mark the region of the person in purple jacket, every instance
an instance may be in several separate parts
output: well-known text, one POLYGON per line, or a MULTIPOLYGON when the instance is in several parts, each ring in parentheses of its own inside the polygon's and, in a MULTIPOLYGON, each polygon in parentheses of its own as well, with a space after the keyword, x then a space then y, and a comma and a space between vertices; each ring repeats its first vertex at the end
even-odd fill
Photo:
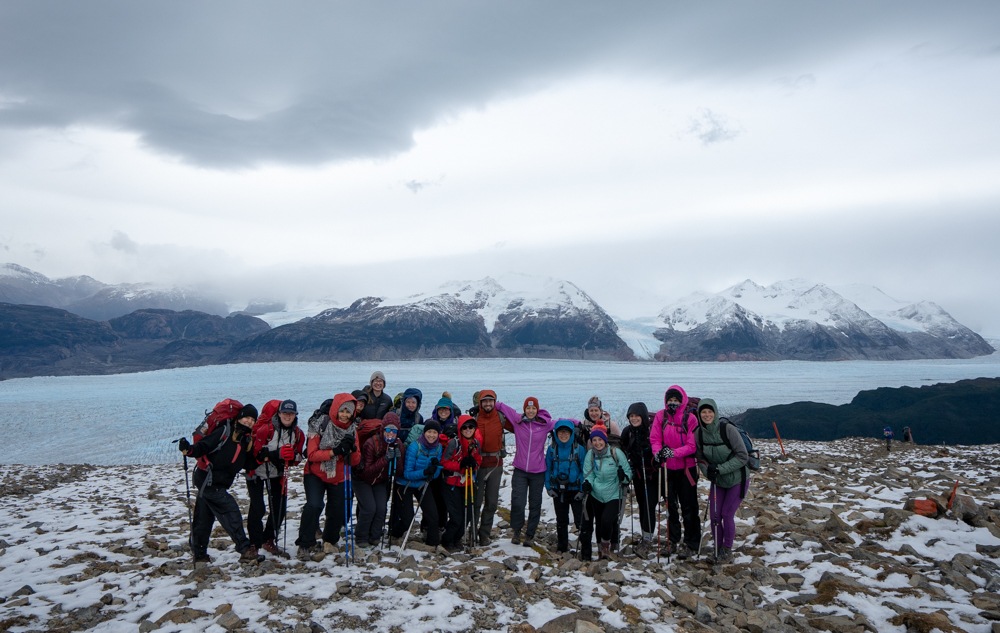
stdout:
POLYGON ((666 498, 668 510, 668 542, 666 547, 668 555, 676 552, 679 558, 686 558, 697 552, 701 538, 701 527, 698 509, 697 482, 699 475, 695 456, 697 421, 694 415, 687 411, 688 397, 684 389, 676 384, 667 389, 664 396, 665 408, 657 412, 650 427, 650 447, 661 467, 661 474, 665 474, 665 489, 658 492, 666 498), (681 518, 683 522, 683 536, 681 529, 681 518))
POLYGON ((540 518, 546 472, 545 451, 546 439, 554 426, 554 422, 548 412, 539 408, 538 398, 530 396, 524 400, 522 417, 513 422, 509 417, 504 425, 505 429, 514 433, 516 453, 513 462, 510 523, 513 533, 512 544, 522 544, 522 528, 525 528, 525 503, 528 502, 528 518, 523 541, 524 546, 531 547, 540 518))

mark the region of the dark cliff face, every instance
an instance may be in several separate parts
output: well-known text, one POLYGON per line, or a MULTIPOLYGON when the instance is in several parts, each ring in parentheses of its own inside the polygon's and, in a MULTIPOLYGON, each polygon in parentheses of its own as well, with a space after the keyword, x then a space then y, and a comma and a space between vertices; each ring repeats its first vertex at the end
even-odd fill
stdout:
POLYGON ((505 356, 526 356, 560 358, 600 358, 620 360, 634 360, 634 353, 618 335, 614 321, 603 312, 591 312, 567 311, 553 308, 533 311, 530 315, 516 310, 499 315, 491 337, 495 348, 505 356))
POLYGON ((783 439, 815 440, 828 441, 851 436, 881 438, 884 426, 893 427, 896 440, 902 440, 903 426, 909 426, 917 442, 923 444, 994 444, 1000 442, 1000 427, 995 422, 1000 415, 1000 378, 979 378, 917 387, 881 388, 859 392, 849 404, 838 406, 812 402, 801 402, 749 410, 733 418, 744 426, 753 437, 773 438, 775 423, 783 439))

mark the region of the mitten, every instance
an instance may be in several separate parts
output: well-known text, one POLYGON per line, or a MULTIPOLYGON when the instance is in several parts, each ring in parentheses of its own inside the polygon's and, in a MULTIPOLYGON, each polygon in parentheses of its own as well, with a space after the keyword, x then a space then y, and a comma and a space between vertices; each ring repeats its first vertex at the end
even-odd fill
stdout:
POLYGON ((460 466, 463 470, 471 468, 476 468, 476 462, 472 455, 467 455, 460 461, 460 466))
POLYGON ((186 455, 191 449, 191 443, 185 438, 183 437, 178 440, 178 449, 186 455))
POLYGON ((279 455, 280 459, 286 462, 293 461, 295 456, 295 451, 293 445, 283 445, 279 450, 279 455))

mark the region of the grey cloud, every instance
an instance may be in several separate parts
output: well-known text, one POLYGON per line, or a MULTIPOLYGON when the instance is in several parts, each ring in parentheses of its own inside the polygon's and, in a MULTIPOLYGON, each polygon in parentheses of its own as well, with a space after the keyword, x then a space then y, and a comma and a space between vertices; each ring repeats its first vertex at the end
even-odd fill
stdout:
POLYGON ((737 126, 727 121, 725 117, 706 108, 702 108, 696 116, 690 119, 688 133, 698 138, 704 145, 708 145, 733 140, 743 131, 737 126))
POLYGON ((138 252, 138 244, 131 239, 128 235, 120 231, 115 231, 112 236, 110 243, 111 247, 116 250, 131 254, 138 252))
POLYGON ((572 4, 519 2, 485 3, 426 2, 299 4, 225 1, 195 4, 110 2, 64 3, 38 1, 0 4, 0 127, 16 129, 94 125, 136 133, 149 148, 195 164, 221 168, 244 168, 266 163, 311 164, 357 158, 385 157, 411 148, 414 132, 469 108, 480 107, 494 97, 516 95, 541 88, 562 77, 591 72, 659 73, 666 77, 726 78, 791 66, 807 69, 843 49, 877 37, 911 45, 923 41, 923 31, 932 24, 942 45, 996 46, 992 28, 1000 16, 1000 3, 967 1, 962 8, 931 2, 890 2, 863 4, 773 2, 748 4, 576 2, 572 4))

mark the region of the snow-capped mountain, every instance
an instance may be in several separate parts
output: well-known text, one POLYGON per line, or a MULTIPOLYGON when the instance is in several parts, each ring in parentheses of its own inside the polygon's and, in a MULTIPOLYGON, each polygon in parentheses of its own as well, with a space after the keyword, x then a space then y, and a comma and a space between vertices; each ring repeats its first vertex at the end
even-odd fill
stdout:
POLYGON ((356 300, 350 307, 328 309, 313 317, 279 327, 265 334, 243 341, 233 351, 233 360, 288 358, 295 359, 365 357, 376 358, 486 356, 632 359, 633 355, 627 344, 618 336, 614 320, 582 290, 568 281, 511 277, 504 282, 519 284, 518 289, 509 289, 492 277, 476 281, 451 282, 432 292, 397 298, 368 297, 356 300))
POLYGON ((930 302, 907 304, 893 300, 875 287, 849 286, 850 294, 857 302, 827 286, 800 279, 791 279, 764 287, 748 280, 713 295, 696 294, 663 309, 656 320, 660 326, 653 334, 662 344, 655 357, 661 360, 765 360, 784 359, 817 360, 866 359, 889 360, 929 358, 968 357, 992 353, 992 347, 976 334, 956 321, 938 306, 930 302), (870 309, 858 302, 873 305, 870 309))
POLYGON ((0 302, 16 304, 44 305, 54 307, 63 307, 89 296, 103 289, 107 285, 87 276, 79 276, 53 280, 41 274, 19 265, 11 263, 0 264, 0 302))

